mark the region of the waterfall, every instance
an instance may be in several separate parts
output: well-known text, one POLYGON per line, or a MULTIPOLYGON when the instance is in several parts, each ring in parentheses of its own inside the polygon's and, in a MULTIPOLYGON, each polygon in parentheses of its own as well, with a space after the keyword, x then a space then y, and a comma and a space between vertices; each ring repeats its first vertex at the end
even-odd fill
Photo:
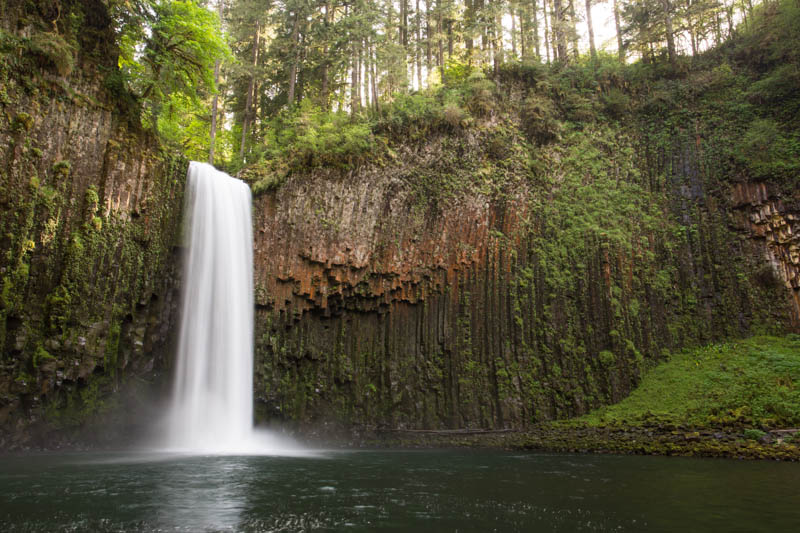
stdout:
POLYGON ((218 453, 280 453, 281 443, 265 432, 256 433, 253 428, 253 321, 254 317, 251 210, 251 193, 248 185, 204 163, 192 162, 189 167, 186 194, 185 254, 180 333, 171 406, 168 413, 167 445, 169 449, 218 453))

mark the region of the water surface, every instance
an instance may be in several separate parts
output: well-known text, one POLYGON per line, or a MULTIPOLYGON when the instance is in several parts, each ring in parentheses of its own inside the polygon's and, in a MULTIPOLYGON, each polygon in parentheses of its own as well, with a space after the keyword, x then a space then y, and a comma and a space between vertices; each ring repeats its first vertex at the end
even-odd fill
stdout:
POLYGON ((422 451, 384 451, 326 452, 317 457, 191 456, 100 454, 0 456, 0 532, 94 531, 354 531, 630 531, 742 531, 797 531, 800 524, 800 464, 669 458, 426 450, 422 451))

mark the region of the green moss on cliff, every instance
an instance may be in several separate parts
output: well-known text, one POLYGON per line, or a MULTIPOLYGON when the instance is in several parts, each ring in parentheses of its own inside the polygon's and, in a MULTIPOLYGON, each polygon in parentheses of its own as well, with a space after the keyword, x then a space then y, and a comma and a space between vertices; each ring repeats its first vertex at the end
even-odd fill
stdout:
MULTIPOLYGON (((679 75, 665 76, 660 64, 622 65, 608 58, 554 68, 517 64, 504 65, 490 79, 463 66, 441 88, 404 97, 367 119, 377 150, 343 172, 339 162, 326 162, 330 151, 320 144, 277 171, 269 156, 248 176, 273 198, 268 209, 288 225, 319 235, 329 245, 364 233, 341 220, 341 204, 377 213, 375 228, 369 228, 368 264, 349 264, 347 251, 334 258, 318 253, 295 273, 281 264, 279 290, 297 284, 285 299, 265 294, 258 347, 258 390, 275 415, 302 420, 331 417, 368 425, 399 427, 525 427, 538 421, 575 416, 625 397, 650 369, 680 348, 758 333, 784 333, 792 321, 791 297, 778 277, 780 268, 791 269, 797 125, 754 98, 751 85, 779 74, 781 86, 788 78, 779 61, 741 59, 752 51, 752 35, 700 58, 679 75), (336 191, 337 201, 304 201, 315 189, 336 191), (748 226, 756 216, 771 220, 778 210, 786 226, 748 226), (777 269, 764 261, 765 251, 781 264, 777 269), (310 273, 317 277, 312 287, 300 287, 310 273), (445 217, 462 220, 463 226, 442 224, 445 217), (349 183, 351 191, 324 183, 349 183), (338 334, 343 330, 353 333, 345 343, 338 334), (378 199, 361 191, 384 191, 378 199), (739 183, 758 187, 741 191, 739 183)), ((799 96, 785 90, 779 104, 793 110, 799 96)), ((797 35, 797 27, 775 30, 783 36, 797 35)))
POLYGON ((597 426, 618 424, 635 425, 658 423, 664 425, 691 425, 699 427, 715 427, 727 425, 751 425, 759 427, 797 427, 800 423, 800 336, 790 335, 786 337, 756 337, 675 352, 668 359, 647 373, 639 387, 627 398, 615 405, 601 408, 577 420, 576 423, 597 426))

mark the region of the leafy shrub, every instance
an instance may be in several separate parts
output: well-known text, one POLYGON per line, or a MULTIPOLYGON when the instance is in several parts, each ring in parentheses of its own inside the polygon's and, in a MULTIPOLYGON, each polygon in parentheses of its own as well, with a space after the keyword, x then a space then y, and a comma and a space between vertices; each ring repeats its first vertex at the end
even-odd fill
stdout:
POLYGON ((60 76, 68 76, 72 71, 74 67, 74 57, 75 49, 66 40, 57 33, 53 32, 37 32, 31 37, 30 46, 30 50, 44 60, 48 64, 56 69, 60 76))
POLYGON ((467 64, 454 59, 449 59, 446 63, 444 71, 444 79, 448 85, 464 82, 476 69, 467 64))
POLYGON ((268 191, 276 189, 284 183, 289 171, 288 167, 283 159, 275 159, 271 160, 262 160, 253 165, 249 166, 241 172, 241 177, 246 181, 251 183, 252 195, 257 196, 268 191))
POLYGON ((539 81, 548 76, 548 67, 544 64, 538 61, 523 61, 521 62, 507 62, 500 65, 497 74, 501 79, 508 80, 514 80, 522 82, 529 86, 533 86, 539 81))
POLYGON ((457 105, 452 103, 445 105, 442 114, 442 119, 444 123, 452 129, 455 129, 461 127, 466 126, 470 115, 463 109, 457 105))
POLYGON ((631 102, 630 97, 623 91, 617 88, 612 87, 600 97, 605 111, 608 115, 616 119, 620 119, 627 113, 630 108, 631 102))
POLYGON ((743 433, 744 437, 749 440, 759 440, 767 434, 763 431, 758 429, 746 429, 743 433))
POLYGON ((610 54, 606 52, 599 51, 597 60, 591 66, 595 73, 599 86, 604 89, 615 88, 623 88, 627 86, 629 82, 629 67, 620 62, 616 54, 610 54))
POLYGON ((787 136, 782 133, 777 123, 769 119, 760 119, 753 122, 737 146, 737 154, 740 161, 750 172, 755 178, 775 178, 794 179, 800 170, 800 140, 795 136, 787 136))
POLYGON ((598 358, 600 362, 603 366, 608 367, 612 366, 616 361, 616 357, 614 353, 608 350, 604 350, 598 353, 598 358))
POLYGON ((259 146, 254 147, 255 162, 241 171, 244 179, 253 183, 253 193, 257 194, 279 186, 291 170, 326 166, 340 168, 349 168, 365 160, 374 152, 376 145, 369 122, 352 118, 345 113, 324 111, 307 100, 293 110, 284 112, 269 123, 265 137, 259 146))
POLYGON ((303 167, 330 166, 347 167, 366 157, 373 149, 375 145, 369 123, 354 121, 347 114, 324 111, 307 100, 296 110, 287 114, 280 124, 275 124, 272 130, 277 132, 271 139, 275 146, 269 147, 274 154, 286 158, 292 167, 303 167))
POLYGON ((376 126, 376 130, 394 135, 402 133, 414 138, 419 134, 427 132, 431 126, 438 123, 442 112, 442 107, 435 97, 432 91, 423 91, 410 94, 397 94, 392 104, 385 107, 383 113, 376 126))
POLYGON ((785 64, 778 67, 765 77, 753 83, 750 87, 747 94, 748 98, 752 103, 759 104, 767 103, 778 104, 797 97, 797 91, 800 86, 800 67, 796 64, 785 64))
POLYGON ((565 91, 562 96, 562 105, 564 108, 566 118, 572 122, 581 123, 586 123, 594 121, 597 115, 595 108, 595 102, 577 91, 565 91))
POLYGON ((541 146, 554 141, 559 138, 562 127, 561 123, 556 119, 557 115, 555 106, 551 99, 545 97, 534 93, 527 97, 524 101, 521 108, 522 128, 529 140, 534 143, 541 146))
POLYGON ((471 123, 470 111, 464 108, 465 95, 470 90, 463 84, 459 84, 454 87, 447 87, 436 90, 428 90, 405 95, 399 93, 390 105, 384 107, 382 115, 378 120, 375 126, 376 133, 386 133, 392 136, 402 136, 407 138, 416 139, 436 130, 449 131, 466 127, 471 123))
POLYGON ((495 84, 490 80, 486 79, 482 72, 477 71, 472 73, 466 81, 466 107, 472 115, 479 117, 485 117, 490 115, 495 109, 495 100, 493 96, 495 88, 495 84))

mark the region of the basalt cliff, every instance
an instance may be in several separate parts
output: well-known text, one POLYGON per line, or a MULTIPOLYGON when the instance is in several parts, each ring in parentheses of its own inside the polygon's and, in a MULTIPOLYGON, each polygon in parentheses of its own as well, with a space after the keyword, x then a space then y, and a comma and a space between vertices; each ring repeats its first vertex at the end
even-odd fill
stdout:
POLYGON ((704 124, 662 125, 669 133, 656 141, 634 125, 627 128, 593 125, 536 148, 533 162, 525 150, 512 148, 526 143, 524 117, 515 110, 526 91, 509 78, 503 91, 524 93, 508 104, 504 118, 490 117, 477 129, 432 134, 378 160, 348 171, 321 170, 295 175, 255 199, 256 353, 257 391, 264 416, 315 423, 335 421, 360 428, 523 428, 540 421, 574 416, 626 396, 646 370, 674 349, 725 338, 797 327, 797 197, 766 181, 730 181, 716 170, 704 124))
MULTIPOLYGON (((120 390, 152 375, 170 355, 171 332, 178 295, 175 281, 185 166, 180 158, 163 154, 154 139, 136 128, 114 90, 112 73, 116 70, 116 52, 107 9, 101 2, 28 3, 9 0, 2 3, 0 85, 0 352, 0 447, 57 446, 61 437, 74 434, 86 422, 120 404, 120 390)), ((92 439, 102 441, 127 422, 118 424, 94 425, 92 439)))
MULTIPOLYGON (((331 164, 295 165, 280 172, 255 164, 240 174, 253 185, 256 333, 255 385, 258 419, 294 423, 303 428, 523 429, 541 421, 571 417, 626 397, 647 370, 679 348, 753 334, 797 330, 800 326, 800 201, 791 175, 761 156, 788 143, 784 134, 757 116, 761 109, 746 98, 735 69, 693 67, 666 77, 654 71, 635 80, 619 71, 596 72, 588 79, 581 67, 552 70, 514 65, 464 82, 465 107, 396 124, 384 118, 371 126, 377 141, 365 156, 331 164)), ((142 131, 114 76, 117 66, 108 10, 102 2, 60 3, 75 15, 69 26, 44 4, 4 0, 0 46, 0 283, 0 448, 48 445, 89 426, 99 440, 120 434, 102 415, 150 393, 166 381, 172 356, 178 295, 179 235, 186 160, 164 152, 150 133, 142 131)))

